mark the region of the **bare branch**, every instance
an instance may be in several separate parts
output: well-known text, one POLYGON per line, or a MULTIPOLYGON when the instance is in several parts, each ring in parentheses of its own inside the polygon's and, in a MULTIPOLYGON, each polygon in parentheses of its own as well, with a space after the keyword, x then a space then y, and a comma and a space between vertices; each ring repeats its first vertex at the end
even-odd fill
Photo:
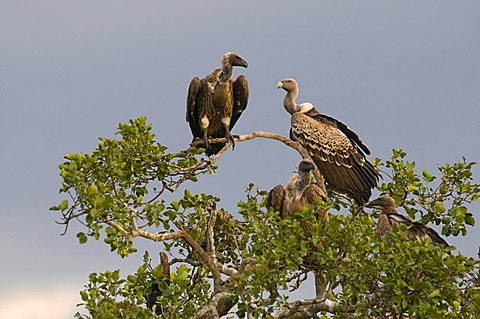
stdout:
MULTIPOLYGON (((313 161, 310 155, 307 150, 300 145, 300 143, 294 141, 282 135, 274 133, 259 131, 255 131, 249 134, 234 136, 236 141, 240 142, 244 142, 256 138, 263 138, 276 140, 283 143, 287 146, 296 150, 304 159, 308 159, 313 161)), ((317 167, 315 167, 314 174, 316 180, 319 185, 326 194, 325 181, 323 176, 320 172, 317 167)), ((217 138, 213 139, 209 139, 210 144, 228 143, 217 155, 216 158, 222 153, 226 151, 226 148, 230 145, 228 140, 225 138, 217 138)), ((195 147, 204 144, 203 140, 197 140, 190 144, 191 147, 195 147)))
POLYGON ((286 307, 276 311, 272 312, 272 317, 276 319, 304 319, 311 318, 317 313, 321 311, 327 311, 331 313, 338 312, 339 305, 337 302, 333 302, 325 298, 316 298, 312 299, 298 300, 291 303, 286 307))

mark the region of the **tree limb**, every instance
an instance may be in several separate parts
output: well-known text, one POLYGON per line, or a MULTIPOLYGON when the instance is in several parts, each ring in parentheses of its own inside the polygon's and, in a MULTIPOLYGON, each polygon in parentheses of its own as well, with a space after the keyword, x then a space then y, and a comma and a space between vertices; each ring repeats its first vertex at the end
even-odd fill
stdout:
MULTIPOLYGON (((263 138, 276 140, 297 151, 301 155, 303 159, 307 159, 313 161, 310 155, 306 149, 302 147, 300 143, 294 141, 282 135, 274 133, 259 131, 255 131, 249 134, 234 136, 235 140, 239 142, 244 142, 256 138, 263 138)), ((228 139, 224 138, 217 138, 213 139, 209 139, 209 143, 213 144, 226 143, 228 144, 219 152, 215 158, 218 160, 218 155, 223 154, 230 145, 228 139)), ((321 173, 315 165, 314 175, 317 182, 324 192, 326 193, 325 183, 325 179, 321 173)), ((196 140, 189 145, 192 147, 196 147, 204 144, 204 140, 196 140)))

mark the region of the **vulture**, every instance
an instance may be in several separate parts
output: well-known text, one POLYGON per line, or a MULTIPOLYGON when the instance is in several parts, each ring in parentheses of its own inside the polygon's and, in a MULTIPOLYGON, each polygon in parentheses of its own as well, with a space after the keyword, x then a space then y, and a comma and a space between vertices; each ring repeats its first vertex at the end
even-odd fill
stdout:
POLYGON ((329 189, 346 194, 355 201, 358 205, 362 205, 368 201, 371 195, 371 190, 377 186, 380 174, 366 158, 370 152, 358 135, 341 122, 329 116, 321 114, 311 103, 296 104, 296 99, 298 95, 298 85, 295 79, 287 78, 277 83, 277 88, 281 88, 287 92, 284 101, 284 107, 291 116, 291 123, 290 138, 299 143, 307 150, 325 179, 326 185, 329 189))
POLYGON ((235 141, 230 132, 241 115, 247 106, 248 98, 248 83, 246 77, 242 75, 238 76, 236 80, 232 81, 233 66, 248 67, 248 63, 234 52, 228 52, 223 55, 221 61, 221 67, 215 69, 204 78, 194 77, 191 81, 188 89, 187 102, 186 119, 189 124, 193 137, 193 141, 197 139, 203 139, 207 155, 210 156, 218 153, 225 145, 225 143, 210 145, 208 138, 226 138, 232 142, 232 149, 235 145, 235 141))
MULTIPOLYGON (((297 170, 291 177, 286 188, 281 185, 275 186, 269 193, 267 200, 267 207, 270 207, 279 212, 282 218, 288 218, 296 212, 305 208, 309 204, 315 203, 319 198, 326 198, 326 195, 319 186, 311 182, 310 173, 314 168, 314 164, 308 160, 302 160, 298 165, 297 170)), ((323 211, 320 216, 322 221, 326 224, 328 224, 328 211, 323 211)))
POLYGON ((365 205, 367 207, 380 209, 381 213, 377 223, 377 233, 379 237, 382 237, 385 233, 390 231, 393 227, 405 224, 408 228, 404 235, 408 238, 413 238, 422 241, 428 236, 433 242, 447 246, 449 245, 435 230, 419 222, 413 221, 410 217, 397 213, 395 200, 388 195, 383 195, 365 205))

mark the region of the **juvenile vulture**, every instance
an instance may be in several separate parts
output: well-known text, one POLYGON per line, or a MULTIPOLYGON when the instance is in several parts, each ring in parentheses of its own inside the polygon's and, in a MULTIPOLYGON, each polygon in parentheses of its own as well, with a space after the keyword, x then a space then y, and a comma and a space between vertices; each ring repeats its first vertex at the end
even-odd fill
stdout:
POLYGON ((210 145, 208 138, 220 138, 225 137, 232 142, 233 148, 236 142, 230 132, 241 115, 247 106, 248 98, 248 83, 246 77, 241 74, 234 82, 232 79, 233 67, 238 66, 247 68, 248 63, 235 53, 229 52, 224 54, 221 60, 221 67, 215 69, 208 75, 204 78, 194 77, 191 81, 188 89, 186 119, 189 124, 194 140, 199 139, 203 139, 205 144, 206 154, 209 155, 217 154, 226 144, 216 144, 210 145))
MULTIPOLYGON (((311 183, 310 177, 310 173, 314 168, 314 164, 308 160, 302 160, 298 165, 297 171, 291 177, 286 188, 281 185, 275 186, 269 193, 267 200, 267 207, 271 207, 276 211, 280 212, 281 218, 287 218, 296 212, 304 208, 309 204, 315 203, 320 198, 324 198, 327 196, 318 185, 311 183)), ((323 211, 320 216, 321 220, 326 224, 328 224, 328 211, 323 211)))
POLYGON ((410 217, 399 214, 396 209, 396 204, 394 199, 388 195, 383 195, 378 198, 368 203, 365 207, 381 209, 381 213, 377 223, 377 232, 380 237, 391 230, 395 226, 399 227, 402 223, 409 227, 405 234, 406 238, 413 238, 422 241, 428 236, 433 242, 449 246, 447 242, 433 229, 421 223, 413 221, 410 217))
POLYGON ((291 123, 290 138, 298 142, 309 152, 318 168, 324 177, 328 188, 348 195, 359 205, 366 203, 371 195, 371 189, 376 187, 380 174, 366 158, 365 154, 369 155, 370 151, 361 140, 358 135, 341 122, 331 117, 322 114, 310 103, 297 104, 296 99, 298 95, 298 85, 295 79, 288 78, 278 82, 277 87, 284 89, 287 93, 284 99, 284 107, 291 115, 291 123))

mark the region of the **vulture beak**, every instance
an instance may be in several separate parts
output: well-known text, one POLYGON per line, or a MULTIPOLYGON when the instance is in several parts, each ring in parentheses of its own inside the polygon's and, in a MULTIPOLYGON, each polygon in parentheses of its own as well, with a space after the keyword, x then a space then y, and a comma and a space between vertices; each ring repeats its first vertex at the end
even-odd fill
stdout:
POLYGON ((238 58, 237 60, 235 64, 237 65, 235 66, 245 67, 243 68, 248 68, 248 64, 245 60, 238 56, 237 57, 238 58))
POLYGON ((283 88, 283 82, 281 81, 280 80, 277 84, 277 89, 283 88))

